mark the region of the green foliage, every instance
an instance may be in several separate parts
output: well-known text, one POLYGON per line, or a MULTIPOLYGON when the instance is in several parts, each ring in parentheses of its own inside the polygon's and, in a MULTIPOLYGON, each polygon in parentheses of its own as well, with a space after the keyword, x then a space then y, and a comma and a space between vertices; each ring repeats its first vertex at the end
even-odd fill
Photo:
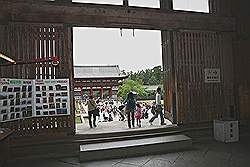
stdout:
MULTIPOLYGON (((162 85, 163 83, 163 77, 162 70, 161 66, 157 66, 151 69, 147 69, 135 72, 130 71, 130 72, 127 73, 129 77, 128 80, 124 81, 118 90, 118 96, 123 97, 121 98, 125 99, 128 92, 131 91, 135 91, 137 94, 137 98, 141 99, 148 98, 154 98, 155 90, 153 91, 145 91, 143 85, 162 85)), ((125 73, 124 69, 122 72, 125 73)))
POLYGON ((132 79, 128 79, 123 82, 121 86, 119 86, 118 91, 118 96, 122 97, 124 100, 126 97, 128 92, 133 91, 137 93, 137 98, 143 98, 147 96, 147 94, 144 88, 143 89, 143 85, 140 82, 131 80, 132 79))
POLYGON ((163 81, 162 69, 161 66, 157 66, 152 69, 148 69, 139 71, 134 73, 132 71, 128 73, 129 77, 129 79, 140 82, 143 85, 162 85, 163 81))
POLYGON ((80 116, 76 116, 75 119, 75 123, 78 124, 82 123, 81 120, 80 116))

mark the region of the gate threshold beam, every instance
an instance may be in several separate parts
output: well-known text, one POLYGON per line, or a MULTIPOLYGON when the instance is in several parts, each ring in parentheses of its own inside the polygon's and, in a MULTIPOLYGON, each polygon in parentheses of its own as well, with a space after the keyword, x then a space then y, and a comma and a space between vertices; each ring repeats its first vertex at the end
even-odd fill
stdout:
POLYGON ((127 7, 116 5, 82 4, 84 3, 63 3, 47 2, 23 1, 21 2, 5 1, 0 0, 0 22, 18 22, 41 23, 59 23, 68 24, 74 26, 106 27, 149 29, 179 29, 202 30, 215 31, 230 32, 235 31, 235 19, 232 17, 222 17, 207 13, 179 11, 172 11, 164 9, 160 9, 136 7, 127 7))

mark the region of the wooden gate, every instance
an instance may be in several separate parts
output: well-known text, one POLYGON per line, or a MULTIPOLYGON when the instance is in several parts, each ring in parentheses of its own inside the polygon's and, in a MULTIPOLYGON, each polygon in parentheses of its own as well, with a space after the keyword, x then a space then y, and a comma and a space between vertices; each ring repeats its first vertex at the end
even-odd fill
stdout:
POLYGON ((163 31, 162 39, 163 39, 163 54, 165 93, 165 106, 167 106, 167 111, 166 115, 173 120, 173 122, 180 124, 185 123, 192 123, 212 121, 214 119, 225 118, 231 116, 235 116, 235 107, 233 93, 234 86, 233 83, 232 40, 230 33, 203 31, 193 31, 182 30, 178 31, 163 31), (220 80, 216 82, 209 82, 204 78, 206 77, 205 70, 213 70, 215 69, 220 71, 220 80))

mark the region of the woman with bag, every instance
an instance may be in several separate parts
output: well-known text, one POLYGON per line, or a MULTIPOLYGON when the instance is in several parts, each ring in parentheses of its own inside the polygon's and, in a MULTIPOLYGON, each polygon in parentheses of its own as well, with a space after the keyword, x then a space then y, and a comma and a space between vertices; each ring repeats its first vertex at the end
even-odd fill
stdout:
POLYGON ((89 125, 91 129, 94 125, 95 128, 96 126, 96 118, 97 106, 95 100, 94 100, 92 95, 90 95, 88 100, 87 103, 88 109, 88 113, 89 125), (93 118, 93 126, 92 125, 92 116, 93 118))
POLYGON ((135 127, 135 119, 134 115, 136 107, 136 102, 133 92, 129 92, 127 96, 127 99, 125 100, 126 106, 126 110, 128 123, 128 127, 131 128, 131 118, 132 120, 132 126, 135 127))

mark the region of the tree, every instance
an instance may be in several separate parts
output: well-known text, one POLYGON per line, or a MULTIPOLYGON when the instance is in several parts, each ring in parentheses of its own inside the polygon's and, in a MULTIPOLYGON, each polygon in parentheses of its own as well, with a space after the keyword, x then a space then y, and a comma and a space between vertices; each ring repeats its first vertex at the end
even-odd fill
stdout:
POLYGON ((129 80, 125 80, 122 84, 123 85, 119 86, 118 91, 118 96, 123 97, 121 98, 125 99, 128 93, 128 92, 133 91, 137 93, 137 98, 143 98, 147 96, 147 94, 143 86, 140 82, 131 80, 130 78, 129 80))
POLYGON ((163 77, 162 70, 161 66, 155 66, 155 67, 151 69, 147 69, 135 72, 130 71, 128 74, 129 78, 130 79, 136 81, 138 81, 144 85, 161 85, 163 82, 163 77))

